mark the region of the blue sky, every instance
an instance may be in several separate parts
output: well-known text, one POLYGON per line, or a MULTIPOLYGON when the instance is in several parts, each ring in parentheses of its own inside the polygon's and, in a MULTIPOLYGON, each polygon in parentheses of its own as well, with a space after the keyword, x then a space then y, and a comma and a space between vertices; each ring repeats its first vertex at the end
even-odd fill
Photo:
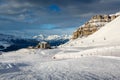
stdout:
POLYGON ((9 34, 13 34, 17 36, 26 36, 31 37, 35 35, 42 34, 73 34, 71 33, 86 21, 90 19, 91 16, 98 14, 106 14, 118 12, 120 9, 120 0, 0 0, 0 33, 9 34))

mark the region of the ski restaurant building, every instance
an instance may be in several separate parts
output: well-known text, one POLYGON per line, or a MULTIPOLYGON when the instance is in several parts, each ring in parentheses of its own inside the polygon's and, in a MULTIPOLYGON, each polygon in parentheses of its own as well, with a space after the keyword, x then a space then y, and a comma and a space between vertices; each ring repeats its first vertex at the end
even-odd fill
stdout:
POLYGON ((50 44, 47 42, 40 42, 37 46, 37 48, 45 49, 49 49, 50 48, 50 44))

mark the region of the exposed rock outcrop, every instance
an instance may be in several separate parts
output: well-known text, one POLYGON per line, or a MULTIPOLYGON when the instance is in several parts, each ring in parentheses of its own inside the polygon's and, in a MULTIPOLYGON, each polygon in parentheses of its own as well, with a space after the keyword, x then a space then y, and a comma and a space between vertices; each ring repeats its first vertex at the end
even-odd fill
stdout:
POLYGON ((80 37, 83 38, 81 37, 86 37, 92 34, 98 30, 106 24, 113 20, 120 15, 96 15, 94 16, 87 22, 83 25, 78 28, 73 34, 72 39, 78 39, 76 38, 80 37))

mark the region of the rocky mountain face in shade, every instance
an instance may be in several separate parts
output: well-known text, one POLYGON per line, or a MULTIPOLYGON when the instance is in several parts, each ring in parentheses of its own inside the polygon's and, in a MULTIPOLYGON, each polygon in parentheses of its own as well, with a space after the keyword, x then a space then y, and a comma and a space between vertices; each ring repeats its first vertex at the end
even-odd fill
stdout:
POLYGON ((74 32, 73 31, 72 39, 77 39, 79 36, 79 38, 86 37, 92 34, 108 23, 110 22, 120 15, 120 14, 113 14, 111 15, 97 15, 93 16, 90 20, 81 26, 74 32))

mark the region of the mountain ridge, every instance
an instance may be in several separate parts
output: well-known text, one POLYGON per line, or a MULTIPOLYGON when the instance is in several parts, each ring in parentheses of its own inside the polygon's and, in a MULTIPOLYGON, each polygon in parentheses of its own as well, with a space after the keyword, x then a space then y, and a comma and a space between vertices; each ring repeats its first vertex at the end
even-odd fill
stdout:
POLYGON ((120 12, 119 12, 115 14, 103 15, 96 15, 92 17, 91 18, 91 19, 81 26, 74 32, 73 31, 72 39, 76 39, 80 37, 80 38, 89 36, 90 35, 94 33, 99 30, 99 29, 107 24, 119 16, 120 16, 120 12))
POLYGON ((67 40, 71 39, 71 35, 64 34, 62 35, 47 35, 39 34, 41 35, 33 36, 33 39, 35 39, 39 41, 43 40, 47 41, 56 40, 66 40, 67 38, 67 40))
POLYGON ((71 46, 76 47, 95 47, 100 46, 98 47, 103 46, 115 46, 120 45, 119 42, 120 44, 120 39, 119 35, 120 33, 119 28, 120 30, 119 24, 120 26, 120 16, 119 16, 113 20, 105 25, 97 31, 91 35, 87 36, 89 37, 83 38, 78 38, 74 40, 71 40, 65 44, 60 46, 61 47, 71 47, 69 46, 73 47, 71 46))

